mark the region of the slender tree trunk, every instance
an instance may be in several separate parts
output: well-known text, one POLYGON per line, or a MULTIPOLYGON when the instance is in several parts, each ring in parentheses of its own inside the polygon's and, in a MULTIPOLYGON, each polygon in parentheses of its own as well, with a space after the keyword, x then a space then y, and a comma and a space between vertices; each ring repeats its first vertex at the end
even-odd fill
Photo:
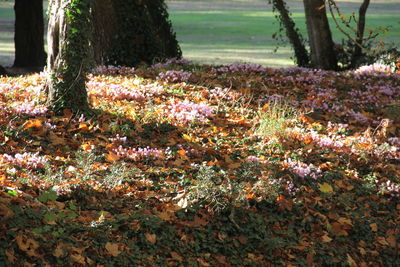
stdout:
MULTIPOLYGON (((86 11, 81 9, 80 13, 74 12, 72 20, 66 16, 66 3, 71 2, 66 0, 53 0, 51 4, 50 15, 48 30, 48 38, 47 77, 46 89, 48 96, 48 104, 51 109, 58 114, 61 114, 66 108, 75 113, 79 113, 87 110, 88 106, 87 93, 85 85, 86 80, 89 45, 88 22, 86 18, 80 19, 76 16, 88 16, 86 11)), ((83 0, 79 3, 85 2, 83 0)))
POLYGON ((362 49, 363 45, 363 41, 365 26, 366 14, 370 1, 371 0, 364 0, 359 9, 359 17, 357 27, 356 39, 356 43, 354 45, 354 50, 352 56, 351 63, 351 67, 355 67, 357 64, 357 60, 361 57, 363 53, 362 49))
POLYGON ((37 68, 43 69, 46 59, 46 55, 44 49, 44 29, 43 6, 43 0, 15 0, 14 8, 15 12, 15 34, 14 38, 15 44, 15 56, 14 67, 37 68))
POLYGON ((307 27, 310 47, 311 53, 311 62, 312 66, 319 69, 330 70, 335 70, 338 68, 337 63, 337 59, 334 50, 334 45, 326 14, 325 1, 323 0, 303 0, 305 10, 307 27))
POLYGON ((289 15, 289 11, 287 9, 283 0, 273 0, 272 3, 275 9, 279 12, 280 16, 280 20, 285 28, 287 36, 294 50, 297 65, 301 67, 305 67, 309 66, 309 56, 307 51, 302 40, 302 37, 297 30, 296 32, 295 23, 289 15))

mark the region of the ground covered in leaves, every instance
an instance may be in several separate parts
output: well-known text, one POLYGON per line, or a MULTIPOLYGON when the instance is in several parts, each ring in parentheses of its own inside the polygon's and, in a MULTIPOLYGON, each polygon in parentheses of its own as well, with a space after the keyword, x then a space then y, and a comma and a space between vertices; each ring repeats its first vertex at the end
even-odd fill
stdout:
POLYGON ((55 116, 44 106, 45 96, 41 91, 44 81, 43 74, 0 79, 0 265, 30 266, 320 266, 324 264, 342 266, 399 266, 400 214, 400 75, 374 71, 378 66, 340 73, 296 68, 286 69, 272 69, 259 66, 237 64, 219 67, 194 65, 184 60, 171 60, 166 63, 137 69, 110 67, 99 67, 90 74, 87 86, 93 112, 76 117, 66 110, 63 116, 55 116))

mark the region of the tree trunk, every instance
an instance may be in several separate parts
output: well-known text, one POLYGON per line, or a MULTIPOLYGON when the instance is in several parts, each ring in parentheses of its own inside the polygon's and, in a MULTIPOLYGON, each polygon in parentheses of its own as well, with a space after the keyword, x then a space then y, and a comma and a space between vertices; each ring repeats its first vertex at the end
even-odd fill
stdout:
POLYGON ((44 49, 44 29, 43 6, 43 0, 15 0, 14 8, 15 12, 15 34, 14 38, 15 44, 15 56, 14 67, 35 68, 43 69, 46 59, 46 55, 44 49))
POLYGON ((0 65, 0 76, 7 76, 8 74, 6 70, 3 66, 0 65))
POLYGON ((74 9, 67 6, 70 1, 62 0, 53 0, 51 4, 48 31, 48 40, 47 77, 46 89, 48 93, 48 105, 55 113, 60 114, 66 109, 68 109, 75 113, 79 113, 88 109, 87 93, 85 85, 88 66, 89 36, 89 10, 88 1, 80 0, 74 9), (69 16, 65 15, 69 11, 69 16))
POLYGON ((287 37, 289 40, 294 50, 297 65, 301 67, 308 67, 310 62, 308 53, 305 47, 303 42, 302 37, 298 31, 296 31, 295 24, 291 17, 289 16, 289 12, 287 9, 283 0, 272 0, 273 7, 280 13, 279 18, 281 22, 285 28, 287 37))
POLYGON ((323 0, 303 0, 305 11, 308 34, 311 53, 311 61, 312 67, 320 69, 329 70, 335 70, 338 68, 337 63, 337 59, 334 50, 334 45, 326 14, 325 1, 323 0))
POLYGON ((97 65, 103 65, 109 62, 109 54, 112 49, 113 43, 115 37, 118 33, 118 27, 114 2, 113 0, 95 0, 92 5, 93 7, 93 27, 92 44, 94 64, 97 65))
POLYGON ((155 38, 161 41, 161 45, 160 47, 162 55, 167 58, 174 58, 172 57, 181 58, 182 54, 180 47, 176 38, 176 34, 173 30, 171 22, 169 20, 169 15, 167 11, 167 7, 164 0, 150 0, 146 2, 147 9, 148 9, 155 28, 155 38))
POLYGON ((169 20, 166 6, 163 0, 150 0, 146 1, 138 0, 95 0, 93 10, 94 21, 93 30, 94 32, 92 45, 96 64, 106 64, 130 66, 135 66, 141 63, 151 64, 155 62, 174 57, 180 58, 182 54, 169 20))
POLYGON ((363 41, 365 26, 366 14, 370 1, 371 0, 364 0, 359 9, 359 17, 357 26, 356 41, 354 45, 354 50, 352 56, 351 63, 351 67, 355 67, 358 65, 357 62, 359 60, 363 53, 362 48, 363 50, 363 41))

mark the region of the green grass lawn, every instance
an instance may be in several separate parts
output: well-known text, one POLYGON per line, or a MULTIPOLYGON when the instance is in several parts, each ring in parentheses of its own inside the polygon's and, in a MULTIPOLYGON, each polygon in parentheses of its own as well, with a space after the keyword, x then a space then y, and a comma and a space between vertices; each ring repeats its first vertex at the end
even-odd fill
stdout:
MULTIPOLYGON (((241 61, 256 63, 264 65, 279 67, 293 65, 291 58, 292 52, 288 45, 280 44, 272 38, 279 26, 271 10, 271 6, 261 1, 252 1, 231 3, 227 2, 215 2, 211 5, 206 1, 169 1, 169 12, 185 57, 204 63, 223 64, 241 61), (278 52, 274 53, 275 48, 279 46, 278 52)), ((383 40, 400 44, 400 19, 398 15, 400 8, 398 3, 373 3, 370 7, 367 19, 367 28, 393 26, 387 34, 381 36, 383 40)), ((306 32, 305 19, 301 2, 290 2, 289 6, 297 25, 304 35, 306 32)), ((357 12, 359 4, 355 3, 344 2, 339 4, 345 13, 357 12)), ((337 29, 331 19, 331 27, 335 39, 338 43, 344 35, 337 29)))
MULTIPOLYGON (((185 57, 201 63, 224 64, 235 62, 249 62, 276 67, 281 67, 293 65, 291 48, 283 43, 279 43, 271 37, 277 31, 278 26, 270 5, 265 1, 252 0, 244 1, 178 1, 167 1, 172 22, 175 29, 185 57), (274 52, 278 46, 278 51, 274 52)), ((399 0, 386 2, 377 1, 371 4, 368 11, 367 24, 369 28, 392 26, 389 32, 381 37, 386 41, 400 44, 400 9, 399 0)), ((0 7, 0 64, 8 66, 13 63, 13 22, 14 16, 11 2, 1 2, 0 7)), ((295 20, 301 32, 306 33, 302 2, 298 1, 289 2, 289 6, 295 20)), ((347 14, 358 11, 359 3, 349 2, 340 2, 338 6, 347 14)), ((339 42, 343 36, 331 20, 331 26, 336 41, 339 42)))

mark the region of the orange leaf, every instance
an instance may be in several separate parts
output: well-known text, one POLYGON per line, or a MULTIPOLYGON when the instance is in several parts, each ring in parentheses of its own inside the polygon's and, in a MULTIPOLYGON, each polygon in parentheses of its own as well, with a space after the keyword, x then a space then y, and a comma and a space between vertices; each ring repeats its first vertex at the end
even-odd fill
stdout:
POLYGON ((183 149, 181 149, 176 152, 182 157, 184 157, 186 155, 186 151, 183 149))
POLYGON ((376 223, 371 223, 370 226, 372 231, 375 232, 378 230, 378 227, 376 223))
POLYGON ((42 121, 38 119, 32 119, 28 121, 24 124, 24 130, 25 130, 29 129, 34 128, 38 129, 42 127, 42 121))
POLYGON ((114 162, 119 160, 121 158, 118 155, 110 151, 109 153, 105 155, 106 160, 110 162, 114 162))

